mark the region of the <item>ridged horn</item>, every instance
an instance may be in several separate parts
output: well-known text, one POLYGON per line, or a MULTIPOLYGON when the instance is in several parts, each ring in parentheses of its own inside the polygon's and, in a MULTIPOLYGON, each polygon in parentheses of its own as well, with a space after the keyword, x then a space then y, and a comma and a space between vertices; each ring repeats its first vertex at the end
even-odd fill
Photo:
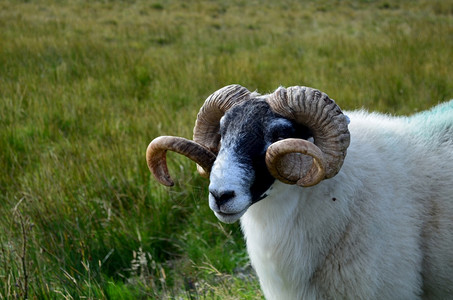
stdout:
POLYGON ((266 162, 268 169, 272 176, 285 183, 292 184, 296 184, 300 186, 312 186, 317 184, 325 178, 325 160, 322 151, 314 144, 302 139, 287 138, 274 143, 269 146, 266 152, 266 162), (294 155, 296 153, 309 156, 312 160, 305 159, 305 157, 294 155))
POLYGON ((167 136, 161 136, 154 139, 149 145, 146 152, 146 158, 149 169, 158 181, 164 185, 169 186, 173 186, 174 182, 169 174, 166 159, 166 153, 168 150, 176 152, 185 156, 196 162, 208 174, 216 158, 215 154, 196 142, 181 137, 167 136))
MULTIPOLYGON (((210 95, 205 101, 198 114, 193 132, 193 140, 215 154, 217 154, 219 150, 220 135, 219 131, 220 125, 220 120, 227 110, 228 110, 235 105, 251 98, 252 94, 249 90, 237 84, 233 84, 222 88, 210 95)), ((198 171, 202 176, 207 177, 209 176, 209 172, 204 168, 197 167, 198 171)))
POLYGON ((304 140, 298 144, 293 142, 286 144, 284 139, 281 143, 269 147, 272 151, 266 161, 269 169, 276 178, 284 182, 306 186, 316 185, 321 180, 333 177, 338 173, 343 163, 350 140, 350 136, 348 128, 348 120, 336 103, 324 93, 312 88, 296 86, 287 88, 280 88, 266 98, 274 112, 288 119, 292 120, 309 128, 313 134, 314 144, 304 140), (294 151, 289 150, 290 145, 294 146, 294 151))

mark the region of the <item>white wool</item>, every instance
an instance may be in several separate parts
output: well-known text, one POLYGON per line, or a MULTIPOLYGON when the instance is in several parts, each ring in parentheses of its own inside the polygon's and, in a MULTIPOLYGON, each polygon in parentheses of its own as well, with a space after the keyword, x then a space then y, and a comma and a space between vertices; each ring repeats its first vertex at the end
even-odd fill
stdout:
POLYGON ((248 252, 267 299, 448 299, 453 293, 453 100, 431 110, 411 117, 394 117, 362 111, 344 112, 350 119, 351 142, 342 169, 335 177, 323 181, 316 186, 304 188, 285 184, 276 181, 267 193, 268 197, 249 207, 241 219, 241 224, 247 243, 248 252))

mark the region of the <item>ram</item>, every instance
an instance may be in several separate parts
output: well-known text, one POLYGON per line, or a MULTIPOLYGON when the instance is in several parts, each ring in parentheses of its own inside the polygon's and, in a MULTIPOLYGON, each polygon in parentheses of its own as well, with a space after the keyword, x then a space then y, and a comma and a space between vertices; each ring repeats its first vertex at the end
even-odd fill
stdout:
POLYGON ((183 154, 196 162, 201 175, 210 177, 209 205, 219 220, 228 223, 240 220, 251 262, 258 275, 263 292, 268 299, 445 299, 453 297, 453 101, 441 104, 430 110, 407 117, 395 117, 362 111, 343 112, 326 94, 308 87, 279 88, 271 94, 261 95, 238 85, 230 85, 215 92, 206 100, 197 117, 193 141, 177 137, 163 136, 152 141, 147 150, 147 163, 157 180, 167 186, 173 185, 166 164, 166 150, 183 154))

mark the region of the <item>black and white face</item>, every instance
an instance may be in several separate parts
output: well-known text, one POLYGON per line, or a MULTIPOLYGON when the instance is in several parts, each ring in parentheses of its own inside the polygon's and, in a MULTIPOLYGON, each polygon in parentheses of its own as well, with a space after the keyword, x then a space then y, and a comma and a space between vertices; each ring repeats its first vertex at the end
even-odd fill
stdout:
POLYGON ((221 147, 210 174, 209 197, 209 205, 220 221, 227 223, 233 223, 241 217, 251 205, 265 198, 275 180, 268 171, 265 161, 266 150, 271 144, 279 140, 292 137, 309 138, 311 135, 307 129, 273 113, 268 104, 262 100, 250 100, 234 107, 227 112, 220 121, 221 147))

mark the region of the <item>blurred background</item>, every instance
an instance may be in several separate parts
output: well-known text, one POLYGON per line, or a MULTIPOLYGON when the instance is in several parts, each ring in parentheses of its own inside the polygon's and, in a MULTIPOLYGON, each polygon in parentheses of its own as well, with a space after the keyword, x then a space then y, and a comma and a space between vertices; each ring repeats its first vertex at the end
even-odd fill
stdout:
POLYGON ((144 157, 147 144, 158 135, 176 135, 191 138, 196 114, 208 95, 225 85, 237 83, 262 93, 271 92, 279 86, 306 85, 324 91, 344 109, 364 109, 400 115, 409 115, 453 98, 453 1, 428 0, 286 1, 255 0, 165 1, 126 0, 122 1, 52 1, 48 0, 22 1, 2 0, 0 8, 0 299, 262 299, 259 284, 249 263, 239 224, 221 224, 207 207, 207 180, 198 177, 194 162, 170 153, 169 168, 177 183, 172 189, 164 188, 151 178, 144 157))

